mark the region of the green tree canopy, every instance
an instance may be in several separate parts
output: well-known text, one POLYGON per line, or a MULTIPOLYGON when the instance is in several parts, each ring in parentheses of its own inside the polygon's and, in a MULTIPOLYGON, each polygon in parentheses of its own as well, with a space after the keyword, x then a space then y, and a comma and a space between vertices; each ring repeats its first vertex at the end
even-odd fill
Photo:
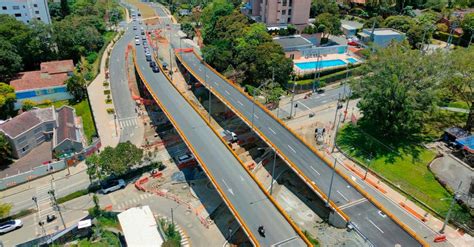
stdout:
POLYGON ((82 74, 75 72, 74 72, 72 76, 67 79, 66 84, 68 92, 72 94, 74 98, 78 101, 82 100, 86 95, 87 83, 82 74))
POLYGON ((201 17, 201 21, 203 24, 203 38, 205 43, 211 43, 213 40, 213 36, 215 32, 214 28, 218 20, 221 16, 225 16, 231 14, 234 8, 232 4, 227 0, 214 0, 206 6, 203 10, 201 17))
POLYGON ((468 37, 465 39, 469 40, 470 37, 473 33, 474 35, 474 13, 466 13, 461 23, 461 26, 463 30, 465 33, 465 37, 468 37))
POLYGON ((323 33, 323 37, 328 38, 330 34, 331 35, 338 35, 342 34, 341 27, 341 23, 340 18, 336 15, 328 13, 324 13, 319 15, 315 18, 314 25, 317 27, 318 31, 323 33))
MULTIPOLYGON (((130 142, 128 141, 123 143, 119 143, 116 148, 107 147, 100 153, 98 161, 99 165, 99 171, 102 177, 112 175, 122 175, 129 171, 130 168, 138 164, 142 160, 143 156, 143 150, 138 148, 130 142)), ((94 165, 97 160, 91 160, 90 163, 94 165)))
POLYGON ((0 219, 2 219, 8 217, 10 213, 12 206, 12 204, 8 203, 0 203, 0 219))
POLYGON ((14 46, 8 41, 1 37, 0 38, 0 81, 7 81, 14 77, 17 73, 21 71, 22 65, 22 58, 18 55, 16 51, 16 47, 14 46))
POLYGON ((0 119, 5 119, 9 116, 11 116, 13 109, 13 105, 16 100, 16 97, 14 88, 9 85, 5 83, 0 82, 0 119))
POLYGON ((358 105, 363 115, 360 124, 368 126, 378 134, 390 138, 410 137, 419 133, 422 129, 424 121, 436 108, 438 96, 437 88, 440 83, 441 74, 443 70, 438 58, 439 54, 422 55, 420 51, 410 49, 402 44, 392 44, 388 48, 379 50, 374 54, 370 58, 362 68, 366 75, 362 79, 355 82, 353 88, 362 97, 358 105))
POLYGON ((12 153, 11 146, 4 134, 0 132, 0 164, 3 165, 7 165, 11 163, 12 159, 12 153))
POLYGON ((325 0, 312 0, 311 4, 310 13, 310 17, 315 17, 323 13, 330 13, 334 15, 338 15, 339 13, 339 8, 336 2, 337 1, 325 0))
POLYGON ((416 25, 416 24, 412 18, 408 16, 391 16, 386 19, 385 18, 384 25, 385 27, 392 28, 400 31, 406 33, 412 26, 416 25))
POLYGON ((447 68, 444 68, 445 75, 444 80, 444 85, 454 97, 461 100, 467 104, 469 109, 469 113, 466 121, 465 128, 466 130, 471 131, 474 126, 474 68, 473 64, 474 58, 474 46, 470 46, 469 48, 458 48, 448 55, 446 63, 447 68))

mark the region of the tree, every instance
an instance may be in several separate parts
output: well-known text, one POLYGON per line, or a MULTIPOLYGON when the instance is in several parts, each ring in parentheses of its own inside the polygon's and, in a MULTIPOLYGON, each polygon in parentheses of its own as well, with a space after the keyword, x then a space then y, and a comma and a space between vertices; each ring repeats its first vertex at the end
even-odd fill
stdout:
POLYGON ((440 11, 445 8, 445 7, 448 3, 448 0, 427 0, 425 4, 424 5, 425 8, 434 9, 432 10, 440 11))
POLYGON ((34 101, 27 99, 22 102, 22 106, 21 107, 22 111, 28 111, 32 109, 36 106, 36 103, 34 101))
POLYGON ((358 106, 363 114, 360 123, 380 136, 387 138, 397 138, 410 137, 417 134, 422 130, 424 121, 436 109, 435 105, 438 100, 437 86, 440 82, 443 64, 439 62, 438 53, 423 55, 417 50, 411 50, 404 44, 392 44, 388 48, 379 50, 371 56, 367 63, 362 67, 364 76, 361 80, 354 82, 353 88, 357 94, 362 96, 358 106))
POLYGON ((412 48, 417 49, 421 47, 423 42, 424 43, 426 44, 430 37, 426 37, 427 30, 424 30, 422 26, 418 25, 414 25, 416 26, 412 26, 406 33, 406 36, 408 41, 412 48))
POLYGON ((408 16, 391 16, 386 19, 385 18, 384 25, 385 27, 392 28, 400 31, 406 33, 412 26, 416 25, 416 24, 412 18, 408 16))
POLYGON ((14 88, 9 85, 5 83, 0 82, 0 119, 5 119, 9 116, 10 116, 13 110, 13 105, 16 100, 16 96, 15 93, 14 88))
POLYGON ((86 96, 86 91, 87 83, 82 75, 82 74, 79 73, 75 71, 71 77, 67 79, 66 84, 68 92, 72 94, 75 99, 75 100, 80 101, 86 96))
POLYGON ((461 23, 461 26, 464 32, 464 35, 465 39, 469 41, 472 34, 473 36, 474 32, 474 13, 466 13, 461 23))
POLYGON ((21 71, 22 65, 22 59, 16 52, 16 48, 8 41, 0 37, 0 81, 7 81, 11 79, 16 74, 21 71))
POLYGON ((63 18, 61 11, 61 8, 60 3, 56 2, 49 2, 48 5, 49 11, 51 18, 55 20, 59 20, 63 18))
POLYGON ((466 121, 465 128, 467 131, 471 131, 474 126, 474 67, 472 63, 474 60, 474 46, 467 48, 460 48, 453 51, 449 55, 447 63, 448 73, 445 74, 444 85, 453 95, 467 104, 469 108, 469 113, 466 121))
POLYGON ((8 203, 0 203, 0 219, 2 219, 8 217, 10 213, 12 206, 12 204, 8 203))
POLYGON ((11 151, 11 146, 4 134, 0 132, 0 164, 5 165, 7 165, 11 163, 11 158, 12 154, 11 151))
POLYGON ((112 174, 117 175, 122 175, 126 173, 131 167, 137 164, 142 160, 143 156, 143 150, 138 148, 130 142, 128 141, 124 143, 119 143, 116 148, 107 147, 100 153, 98 161, 99 165, 99 171, 102 176, 108 176, 112 174))
POLYGON ((100 159, 98 155, 97 154, 93 154, 86 158, 87 172, 90 182, 92 183, 93 180, 97 178, 97 179, 101 180, 102 176, 103 175, 99 172, 100 166, 99 168, 100 160, 100 159))
POLYGON ((70 14, 70 9, 69 5, 68 0, 60 0, 60 8, 61 14, 63 18, 70 14))
POLYGON ((323 13, 329 13, 334 15, 338 15, 339 13, 339 8, 336 2, 335 1, 327 0, 312 0, 310 11, 310 17, 314 17, 319 15, 323 13))
POLYGON ((52 26, 44 23, 38 20, 32 20, 30 23, 31 34, 30 32, 31 37, 28 43, 29 51, 29 56, 28 60, 31 65, 37 68, 42 61, 48 61, 56 59, 57 55, 55 51, 55 46, 54 42, 52 38, 52 26))
POLYGON ((318 15, 315 19, 314 25, 318 28, 318 31, 323 33, 322 38, 329 38, 329 35, 338 35, 342 34, 341 27, 341 22, 338 16, 336 15, 331 14, 327 13, 323 13, 323 14, 318 15))
POLYGON ((209 37, 210 39, 214 33, 214 29, 216 24, 218 20, 221 16, 225 16, 231 14, 233 11, 233 5, 229 1, 225 0, 214 0, 205 7, 202 12, 201 19, 203 26, 203 35, 204 43, 210 43, 209 37))

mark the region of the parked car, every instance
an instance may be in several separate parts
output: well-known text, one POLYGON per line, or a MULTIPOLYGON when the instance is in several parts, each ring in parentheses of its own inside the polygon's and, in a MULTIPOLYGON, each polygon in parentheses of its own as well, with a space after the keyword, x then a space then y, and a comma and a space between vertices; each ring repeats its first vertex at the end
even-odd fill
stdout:
POLYGON ((117 190, 125 188, 126 185, 124 180, 123 179, 119 179, 117 180, 110 180, 101 184, 101 190, 102 194, 106 194, 117 190))
POLYGON ((137 30, 137 26, 135 24, 133 27, 133 30, 137 30))
POLYGON ((146 55, 146 61, 152 61, 151 56, 152 55, 146 55))
POLYGON ((177 160, 178 164, 180 164, 188 162, 194 159, 194 156, 191 154, 185 154, 183 155, 182 155, 178 157, 177 156, 177 160))
POLYGON ((135 35, 135 39, 137 40, 141 38, 140 37, 139 35, 135 35))
POLYGON ((139 40, 135 40, 135 43, 137 46, 140 45, 140 41, 139 40))
POLYGON ((0 234, 4 234, 17 229, 21 228, 23 225, 22 221, 19 219, 15 219, 17 220, 11 220, 1 223, 0 224, 0 234))
POLYGON ((142 35, 142 40, 146 40, 146 36, 144 35, 142 35))
POLYGON ((152 66, 152 71, 155 73, 159 73, 159 71, 160 71, 158 66, 154 66, 153 68, 152 66))
POLYGON ((237 133, 236 135, 234 132, 227 130, 225 130, 221 133, 223 133, 223 138, 227 140, 229 142, 233 143, 238 141, 237 133))
POLYGON ((149 62, 150 67, 154 67, 157 66, 156 62, 152 61, 149 62))

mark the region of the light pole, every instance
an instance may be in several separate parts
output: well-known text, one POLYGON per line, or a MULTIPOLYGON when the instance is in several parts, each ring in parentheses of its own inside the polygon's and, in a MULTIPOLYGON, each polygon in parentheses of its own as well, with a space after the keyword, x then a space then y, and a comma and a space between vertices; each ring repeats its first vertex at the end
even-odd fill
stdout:
POLYGON ((336 110, 333 124, 332 128, 334 128, 336 124, 336 121, 338 110, 342 108, 343 107, 340 103, 341 98, 341 94, 339 92, 338 97, 338 98, 336 106, 336 110))
POLYGON ((293 108, 295 94, 296 84, 295 76, 294 74, 293 79, 294 84, 293 87, 292 92, 291 105, 290 110, 290 114, 289 118, 291 119, 292 118, 293 108))
POLYGON ((334 164, 332 171, 331 179, 330 181, 330 185, 327 198, 326 204, 327 208, 330 204, 330 200, 332 189, 334 176, 335 174, 337 162, 337 160, 335 157, 334 164))
POLYGON ((462 181, 460 181, 460 182, 457 189, 454 193, 449 209, 442 227, 439 232, 439 233, 443 234, 446 226, 448 224, 450 216, 451 216, 452 210, 453 207, 455 202, 458 197, 457 193, 459 190, 462 184, 462 181))
POLYGON ((370 170, 370 166, 372 163, 373 158, 372 154, 369 154, 369 159, 367 160, 368 162, 365 172, 365 174, 363 180, 366 180, 368 174, 369 168, 370 170))
POLYGON ((64 229, 66 229, 66 225, 59 206, 57 203, 57 202, 54 189, 48 191, 48 194, 50 194, 53 200, 54 205, 58 211, 59 214, 63 225, 64 229))
POLYGON ((273 184, 275 179, 274 177, 275 169, 277 154, 275 149, 273 150, 274 154, 272 169, 272 173, 271 175, 272 179, 270 187, 270 195, 272 195, 273 189, 273 184))
POLYGON ((335 149, 336 145, 337 136, 337 132, 339 127, 339 125, 341 121, 342 114, 340 112, 339 118, 337 122, 337 123, 334 135, 334 139, 332 148, 331 153, 333 153, 335 149))
POLYGON ((318 83, 318 87, 319 87, 320 67, 320 62, 321 64, 320 57, 320 51, 318 50, 316 63, 315 66, 315 71, 313 83, 313 93, 314 93, 316 89, 316 85, 315 84, 317 79, 318 83))
POLYGON ((254 120, 255 110, 256 100, 255 95, 256 97, 256 92, 262 87, 268 84, 271 81, 266 81, 266 82, 262 84, 254 90, 252 95, 253 95, 252 113, 251 123, 251 127, 253 130, 254 126, 254 120))

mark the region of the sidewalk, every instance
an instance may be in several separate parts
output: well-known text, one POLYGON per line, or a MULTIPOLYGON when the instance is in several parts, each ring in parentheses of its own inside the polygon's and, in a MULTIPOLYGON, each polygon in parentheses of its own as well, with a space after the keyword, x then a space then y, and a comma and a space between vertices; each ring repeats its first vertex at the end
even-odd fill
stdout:
POLYGON ((115 125, 118 124, 114 118, 114 114, 109 114, 107 111, 108 108, 114 109, 114 104, 106 104, 106 95, 104 94, 104 90, 110 90, 110 82, 109 79, 106 79, 106 63, 108 55, 111 50, 118 39, 116 37, 108 46, 104 52, 104 54, 101 59, 100 72, 97 76, 87 88, 91 105, 92 112, 97 126, 97 130, 102 143, 101 149, 102 149, 108 146, 114 147, 118 144, 120 135, 120 129, 115 125), (104 86, 103 83, 108 81, 109 86, 104 86))
MULTIPOLYGON (((369 172, 365 180, 366 184, 376 189, 387 198, 399 206, 415 218, 422 222, 433 231, 433 235, 436 236, 439 231, 442 227, 443 221, 439 219, 422 209, 417 205, 385 183, 375 175, 369 172)), ((448 242, 455 246, 474 246, 474 238, 471 236, 462 232, 447 224, 444 235, 445 233, 448 242)), ((341 153, 336 150, 334 153, 330 154, 327 152, 323 153, 332 159, 336 158, 342 164, 344 168, 355 176, 364 181, 365 169, 354 163, 341 153)), ((432 244, 433 239, 425 239, 432 244)))

